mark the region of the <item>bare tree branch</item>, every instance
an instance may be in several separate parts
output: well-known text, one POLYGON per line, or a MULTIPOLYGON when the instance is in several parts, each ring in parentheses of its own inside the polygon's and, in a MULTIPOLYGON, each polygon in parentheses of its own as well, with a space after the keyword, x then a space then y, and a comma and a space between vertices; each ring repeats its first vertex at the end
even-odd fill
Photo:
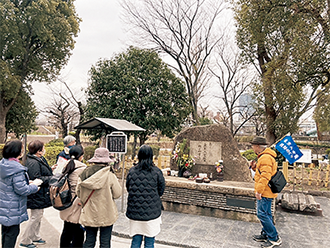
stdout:
POLYGON ((208 0, 165 0, 161 1, 145 0, 123 0, 122 5, 126 12, 125 20, 136 28, 139 37, 145 42, 147 41, 158 50, 164 52, 172 58, 175 62, 177 66, 172 66, 185 82, 193 111, 192 112, 193 119, 198 122, 197 110, 198 102, 203 95, 203 92, 209 81, 210 76, 207 72, 207 68, 210 56, 218 42, 222 39, 222 35, 215 28, 216 21, 225 7, 224 1, 208 0))

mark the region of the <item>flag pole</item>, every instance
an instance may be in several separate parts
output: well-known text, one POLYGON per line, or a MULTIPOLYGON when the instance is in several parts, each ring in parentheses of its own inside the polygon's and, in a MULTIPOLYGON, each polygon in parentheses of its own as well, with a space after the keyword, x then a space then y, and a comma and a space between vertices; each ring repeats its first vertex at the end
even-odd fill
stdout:
POLYGON ((290 133, 289 131, 287 134, 283 136, 270 146, 272 148, 274 148, 278 142, 279 142, 285 137, 291 134, 290 133))

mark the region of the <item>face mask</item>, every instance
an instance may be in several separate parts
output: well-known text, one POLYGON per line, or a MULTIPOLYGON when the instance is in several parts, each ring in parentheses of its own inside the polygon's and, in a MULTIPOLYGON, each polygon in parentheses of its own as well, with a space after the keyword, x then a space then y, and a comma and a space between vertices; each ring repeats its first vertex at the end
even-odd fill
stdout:
POLYGON ((69 150, 70 149, 74 146, 68 146, 69 150))

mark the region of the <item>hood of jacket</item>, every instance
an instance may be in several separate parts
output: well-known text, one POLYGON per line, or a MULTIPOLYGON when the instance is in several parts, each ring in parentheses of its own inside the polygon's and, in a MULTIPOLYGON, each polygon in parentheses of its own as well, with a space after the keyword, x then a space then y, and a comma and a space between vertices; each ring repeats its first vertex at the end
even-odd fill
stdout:
POLYGON ((110 171, 110 167, 108 166, 98 171, 91 176, 86 179, 82 182, 81 183, 81 187, 84 187, 93 190, 93 189, 95 190, 103 188, 103 187, 107 182, 109 178, 109 173, 105 173, 108 171, 110 171))
POLYGON ((11 176, 15 174, 23 171, 27 171, 27 168, 23 166, 19 163, 16 161, 3 158, 0 162, 0 177, 2 178, 6 178, 11 176))
POLYGON ((85 164, 78 160, 74 160, 75 165, 75 169, 82 168, 86 168, 87 167, 86 164, 85 164))
POLYGON ((258 158, 265 154, 271 155, 272 157, 276 158, 277 156, 276 152, 272 149, 268 147, 269 148, 267 148, 262 152, 258 155, 258 158))

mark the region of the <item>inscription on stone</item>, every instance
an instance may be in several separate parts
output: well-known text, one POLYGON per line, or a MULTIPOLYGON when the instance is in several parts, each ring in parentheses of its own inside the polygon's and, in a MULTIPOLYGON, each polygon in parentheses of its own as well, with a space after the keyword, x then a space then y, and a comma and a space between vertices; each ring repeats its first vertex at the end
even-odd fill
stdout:
POLYGON ((205 165, 214 165, 218 160, 222 159, 222 143, 220 142, 200 141, 190 141, 190 155, 196 158, 196 164, 205 165))

